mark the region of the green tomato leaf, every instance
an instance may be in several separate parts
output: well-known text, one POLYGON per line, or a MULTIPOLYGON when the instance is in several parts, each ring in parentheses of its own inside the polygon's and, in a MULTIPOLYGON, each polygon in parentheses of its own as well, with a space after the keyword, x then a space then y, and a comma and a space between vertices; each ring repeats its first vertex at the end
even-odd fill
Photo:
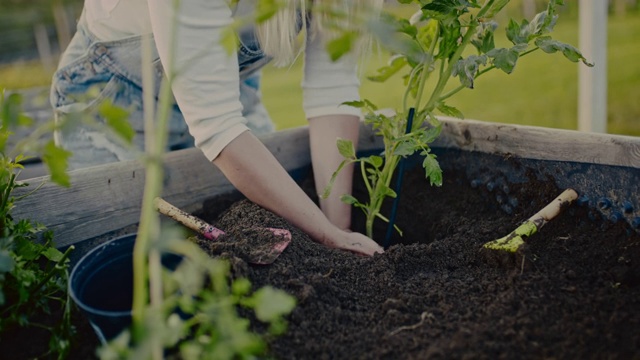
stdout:
POLYGON ((406 19, 395 19, 396 29, 398 32, 406 34, 413 38, 415 38, 418 32, 418 29, 406 19))
POLYGON ((296 301, 294 297, 281 290, 276 289, 270 286, 264 286, 254 293, 255 303, 254 309, 258 319, 264 322, 270 322, 290 313, 294 308, 296 304, 296 301))
POLYGON ((377 74, 372 76, 367 77, 370 81, 377 82, 383 82, 387 80, 392 76, 397 73, 408 63, 406 58, 402 55, 396 55, 389 59, 388 65, 382 67, 377 70, 377 74))
POLYGON ((241 296, 247 294, 251 289, 251 282, 246 278, 238 278, 233 281, 231 288, 231 290, 234 295, 238 295, 241 296))
POLYGON ((337 147, 339 152, 344 158, 349 159, 353 159, 356 157, 355 154, 355 149, 353 144, 351 140, 349 140, 338 138, 337 141, 337 147))
POLYGON ((279 9, 279 3, 275 0, 262 0, 257 2, 255 11, 256 21, 258 23, 264 22, 272 17, 276 14, 279 9))
POLYGON ((430 51, 433 42, 437 41, 438 37, 438 22, 435 20, 428 20, 426 25, 420 27, 417 32, 416 37, 417 41, 424 51, 430 51))
POLYGON ((479 69, 480 65, 486 65, 487 59, 487 55, 470 55, 469 57, 458 60, 454 67, 452 72, 452 76, 459 77, 461 84, 469 88, 473 89, 474 85, 474 80, 477 73, 479 69))
POLYGON ((471 41, 472 45, 482 54, 486 53, 495 48, 494 32, 497 27, 497 23, 494 21, 489 21, 491 22, 482 23, 475 37, 471 41))
POLYGON ((434 0, 422 7, 423 12, 429 16, 441 19, 450 18, 454 18, 469 11, 469 8, 475 8, 479 7, 476 1, 470 0, 471 1, 463 0, 434 0))
MULTIPOLYGON (((437 109, 445 115, 453 117, 460 119, 464 119, 464 116, 462 112, 456 108, 451 106, 449 106, 444 103, 440 103, 437 109)), ((433 141, 434 140, 426 142, 429 143, 433 141)))
POLYGON ((53 247, 47 247, 42 253, 46 258, 54 262, 58 262, 62 260, 64 255, 64 254, 57 249, 53 247))
POLYGON ((438 121, 434 116, 431 122, 430 123, 435 126, 429 128, 422 132, 420 136, 420 141, 424 144, 429 144, 436 140, 440 134, 441 132, 442 127, 442 123, 438 121), (434 125, 435 121, 436 122, 438 123, 434 125))
POLYGON ((228 26, 223 29, 221 35, 220 42, 227 54, 228 55, 235 55, 236 49, 237 49, 238 41, 236 30, 233 26, 228 26))
POLYGON ((515 20, 511 19, 506 29, 506 35, 509 41, 510 41, 515 45, 524 44, 528 44, 528 36, 526 32, 528 28, 528 22, 524 19, 522 25, 518 24, 515 20))
POLYGON ((360 100, 361 101, 347 101, 342 103, 341 105, 345 105, 357 108, 363 108, 367 105, 366 104, 365 102, 360 100))
POLYGON ((441 35, 441 39, 439 45, 439 50, 437 58, 442 59, 448 59, 454 54, 458 47, 458 43, 461 37, 461 25, 459 20, 456 18, 449 21, 448 25, 443 25, 440 30, 441 35))
POLYGON ((135 136, 135 132, 128 120, 129 116, 129 112, 120 107, 116 106, 110 100, 106 100, 99 106, 99 112, 106 120, 107 125, 117 134, 130 144, 131 144, 134 136, 135 136))
POLYGON ((491 58, 494 66, 508 74, 512 73, 516 65, 519 55, 517 48, 500 48, 498 49, 494 49, 487 53, 487 56, 491 58))
POLYGON ((544 36, 536 39, 535 44, 537 46, 546 53, 554 53, 560 51, 568 59, 573 62, 577 62, 582 61, 586 65, 593 68, 594 64, 593 63, 589 63, 579 50, 572 46, 558 41, 551 38, 552 37, 544 36))
POLYGON ((326 49, 332 61, 336 61, 351 50, 353 44, 357 37, 357 34, 353 32, 348 31, 335 38, 327 42, 326 49))
MULTIPOLYGON (((32 237, 28 236, 25 237, 21 236, 14 239, 15 248, 15 252, 21 259, 29 261, 36 259, 39 257, 43 250, 43 246, 33 241, 32 242, 32 237)), ((22 228, 24 229, 17 230, 22 233, 30 233, 29 229, 22 228)))
POLYGON ((442 171, 438 162, 435 155, 430 153, 425 156, 422 166, 425 170, 425 177, 429 179, 431 185, 440 186, 442 185, 443 178, 442 175, 442 171))
POLYGON ((397 193, 394 190, 387 186, 384 186, 382 190, 382 194, 386 197, 395 198, 397 197, 397 193))
POLYGON ((66 172, 68 160, 72 153, 59 147, 54 144, 53 140, 50 140, 45 146, 43 150, 42 159, 49 169, 52 181, 62 186, 69 187, 70 185, 70 180, 69 176, 66 172))
POLYGON ((377 156, 373 155, 368 158, 368 162, 377 169, 381 167, 383 165, 384 161, 382 157, 381 156, 377 156))
POLYGON ((340 104, 342 105, 351 106, 351 107, 364 109, 370 112, 377 110, 377 107, 370 101, 366 99, 362 99, 364 100, 347 101, 340 104))
POLYGON ((394 156, 408 156, 412 155, 415 151, 415 145, 413 142, 409 141, 403 141, 398 144, 393 153, 394 156))
POLYGON ((424 60, 425 53, 416 40, 411 36, 399 30, 395 20, 387 16, 370 21, 369 26, 370 31, 376 38, 382 47, 386 49, 391 53, 404 55, 408 60, 416 63, 420 63, 424 60))
POLYGON ((351 205, 354 205, 360 202, 353 196, 351 195, 343 194, 345 195, 341 195, 340 199, 343 203, 351 205))
POLYGON ((557 21, 557 15, 551 15, 546 11, 537 14, 531 21, 528 26, 529 28, 527 32, 533 36, 540 35, 551 32, 557 21))

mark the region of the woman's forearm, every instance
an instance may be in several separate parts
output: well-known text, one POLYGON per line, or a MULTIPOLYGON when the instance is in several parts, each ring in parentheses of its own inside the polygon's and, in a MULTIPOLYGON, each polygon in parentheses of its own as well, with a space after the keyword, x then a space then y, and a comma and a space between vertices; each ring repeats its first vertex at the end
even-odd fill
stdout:
MULTIPOLYGON (((332 175, 344 159, 337 149, 336 142, 338 138, 350 140, 357 146, 360 122, 358 117, 350 115, 328 115, 309 119, 310 144, 315 183, 318 193, 321 194, 330 181, 332 175)), ((351 194, 353 179, 353 165, 349 164, 339 173, 333 185, 331 193, 327 199, 320 199, 320 206, 323 212, 332 223, 342 229, 349 229, 351 225, 351 205, 343 203, 339 198, 345 194, 351 194)))
POLYGON ((360 234, 350 234, 334 226, 282 167, 277 160, 259 140, 249 132, 245 132, 229 143, 213 162, 224 174, 234 186, 250 200, 263 207, 279 215, 311 236, 314 240, 331 247, 335 247, 370 255, 383 251, 376 243, 360 234))

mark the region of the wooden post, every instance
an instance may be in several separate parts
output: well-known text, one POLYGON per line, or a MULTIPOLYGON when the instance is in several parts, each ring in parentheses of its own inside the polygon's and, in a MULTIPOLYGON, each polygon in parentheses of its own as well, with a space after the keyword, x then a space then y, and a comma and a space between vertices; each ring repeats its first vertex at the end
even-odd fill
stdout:
POLYGON ((537 12, 536 0, 523 0, 522 3, 522 8, 523 14, 525 19, 532 19, 535 15, 537 12))
POLYGON ((629 2, 628 0, 613 0, 613 11, 616 16, 625 16, 626 14, 627 7, 629 2))
POLYGON ((47 72, 52 72, 54 65, 50 42, 48 36, 47 30, 45 26, 41 23, 37 23, 34 27, 34 34, 37 48, 41 62, 43 66, 47 72))
POLYGON ((581 63, 579 65, 579 87, 578 110, 578 130, 603 133, 607 133, 607 18, 608 2, 601 0, 579 0, 579 47, 583 54, 589 61, 595 63, 594 67, 590 68, 581 63))
POLYGON ((70 23, 69 18, 67 14, 67 10, 60 0, 53 2, 53 12, 57 35, 58 35, 58 42, 60 54, 64 51, 68 45, 71 39, 70 23))

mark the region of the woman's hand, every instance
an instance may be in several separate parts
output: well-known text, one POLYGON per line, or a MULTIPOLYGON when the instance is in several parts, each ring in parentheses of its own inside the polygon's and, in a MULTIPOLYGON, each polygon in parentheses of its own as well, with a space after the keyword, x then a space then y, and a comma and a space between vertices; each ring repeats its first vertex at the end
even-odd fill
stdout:
POLYGON ((382 252, 382 248, 372 240, 363 235, 342 230, 328 220, 322 212, 295 182, 277 160, 259 140, 249 132, 245 132, 230 142, 213 162, 220 169, 233 185, 251 201, 281 216, 292 224, 305 232, 314 240, 322 244, 332 247, 351 251, 361 254, 372 255, 376 252, 382 252))
POLYGON ((358 254, 372 256, 376 253, 382 253, 384 252, 383 248, 374 241, 361 233, 339 230, 337 234, 325 243, 327 246, 350 251, 358 254))

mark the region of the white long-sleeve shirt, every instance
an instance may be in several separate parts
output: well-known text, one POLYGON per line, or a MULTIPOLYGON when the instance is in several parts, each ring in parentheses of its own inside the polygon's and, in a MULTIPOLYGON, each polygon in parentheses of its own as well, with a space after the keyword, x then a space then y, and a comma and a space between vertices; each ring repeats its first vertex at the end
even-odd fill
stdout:
MULTIPOLYGON (((238 61, 236 55, 230 56, 219 41, 222 31, 233 22, 232 11, 225 0, 182 0, 178 11, 175 35, 172 28, 174 9, 173 0, 85 0, 85 15, 90 31, 101 40, 108 41, 117 40, 133 36, 153 33, 157 49, 165 69, 172 69, 172 90, 195 142, 209 160, 215 159, 225 146, 247 129, 242 114, 242 106, 240 102, 238 61)), ((314 37, 308 36, 306 42, 303 85, 303 105, 307 118, 329 115, 346 114, 360 116, 359 109, 339 105, 346 101, 359 99, 358 91, 359 85, 355 61, 345 58, 333 63, 326 53, 319 36, 314 37)))

